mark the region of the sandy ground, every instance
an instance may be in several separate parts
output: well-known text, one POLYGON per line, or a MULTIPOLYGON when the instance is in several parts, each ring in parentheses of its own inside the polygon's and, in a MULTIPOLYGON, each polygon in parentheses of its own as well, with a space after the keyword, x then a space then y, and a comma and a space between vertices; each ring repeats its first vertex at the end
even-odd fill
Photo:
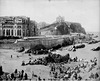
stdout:
POLYGON ((54 52, 52 53, 57 53, 63 55, 67 54, 68 52, 72 58, 77 56, 79 59, 85 59, 89 60, 95 57, 97 57, 99 63, 100 61, 100 51, 93 51, 90 49, 95 48, 99 46, 100 46, 100 41, 99 43, 93 44, 89 44, 83 43, 85 44, 85 48, 78 49, 74 52, 70 51, 67 50, 72 46, 66 47, 65 46, 61 52, 61 50, 57 50, 54 52))
MULTIPOLYGON (((16 52, 16 50, 10 49, 0 49, 0 65, 2 65, 3 69, 3 71, 11 73, 14 72, 15 69, 18 69, 20 72, 22 69, 25 70, 26 74, 27 72, 30 78, 31 76, 31 72, 34 71, 34 74, 38 74, 36 75, 43 77, 41 78, 46 78, 46 79, 50 77, 49 74, 50 69, 49 66, 37 65, 33 65, 21 66, 22 61, 25 60, 27 62, 29 60, 29 56, 27 54, 21 53, 16 52), (18 55, 21 57, 17 58, 17 56, 18 55), (11 55, 13 55, 13 58, 11 58, 11 55)), ((55 54, 55 52, 59 54, 64 55, 68 53, 69 53, 72 58, 76 57, 76 56, 81 59, 83 58, 84 59, 88 59, 86 60, 93 59, 95 57, 97 57, 98 63, 99 66, 100 62, 100 51, 92 51, 91 49, 96 47, 100 45, 100 43, 95 43, 97 44, 86 44, 85 43, 86 47, 81 49, 77 49, 76 52, 68 51, 67 49, 70 47, 65 47, 61 50, 58 50, 54 52, 55 54)), ((39 57, 43 57, 47 55, 33 55, 32 58, 34 59, 39 57)), ((87 77, 88 73, 84 74, 83 73, 84 77, 87 77)), ((96 69, 95 69, 91 72, 96 72, 96 69)))

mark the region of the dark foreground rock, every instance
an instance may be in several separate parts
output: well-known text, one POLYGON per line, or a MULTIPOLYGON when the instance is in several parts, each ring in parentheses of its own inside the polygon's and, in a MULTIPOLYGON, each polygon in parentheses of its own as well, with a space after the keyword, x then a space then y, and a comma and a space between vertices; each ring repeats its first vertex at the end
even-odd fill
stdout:
POLYGON ((100 51, 100 46, 97 47, 90 50, 96 51, 100 51))
POLYGON ((71 23, 70 27, 73 33, 81 33, 86 34, 86 32, 84 28, 82 27, 80 23, 71 23))

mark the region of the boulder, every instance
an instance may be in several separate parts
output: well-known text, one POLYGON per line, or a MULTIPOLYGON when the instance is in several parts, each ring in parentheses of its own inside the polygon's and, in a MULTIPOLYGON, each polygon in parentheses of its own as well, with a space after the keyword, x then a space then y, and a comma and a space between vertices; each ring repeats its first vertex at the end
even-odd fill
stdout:
POLYGON ((22 52, 26 49, 23 47, 22 47, 18 50, 18 52, 22 52))
POLYGON ((75 45, 76 50, 77 49, 86 47, 85 46, 85 44, 77 44, 79 45, 75 45))
POLYGON ((91 50, 95 51, 99 51, 100 50, 100 46, 96 47, 98 48, 94 48, 91 50))

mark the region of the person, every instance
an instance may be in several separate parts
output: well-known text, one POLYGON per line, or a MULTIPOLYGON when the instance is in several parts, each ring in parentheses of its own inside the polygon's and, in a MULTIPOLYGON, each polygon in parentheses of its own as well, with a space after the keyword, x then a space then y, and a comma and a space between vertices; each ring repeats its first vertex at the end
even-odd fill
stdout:
POLYGON ((22 61, 22 66, 26 65, 25 64, 25 61, 22 61))
POLYGON ((12 54, 11 57, 12 59, 12 54))
POLYGON ((24 78, 26 80, 28 80, 28 77, 27 73, 25 73, 24 78))
POLYGON ((8 74, 7 77, 8 81, 12 80, 11 79, 10 74, 8 74))
POLYGON ((34 76, 34 72, 32 70, 32 79, 34 76))
POLYGON ((19 70, 18 74, 18 78, 21 79, 21 72, 19 70))
POLYGON ((79 74, 78 79, 78 80, 82 80, 82 78, 79 74))
POLYGON ((73 45, 73 48, 75 48, 75 45, 73 45))
POLYGON ((38 78, 38 81, 41 81, 40 75, 38 78))
POLYGON ((54 78, 57 78, 58 73, 56 72, 55 71, 54 78))
POLYGON ((31 64, 31 60, 29 60, 29 64, 31 64))
POLYGON ((14 81, 18 76, 18 74, 17 69, 15 69, 14 74, 14 81))
POLYGON ((23 78, 24 70, 22 70, 21 73, 21 81, 23 78))
POLYGON ((97 72, 95 75, 95 79, 97 79, 99 76, 97 72))
POLYGON ((43 78, 43 81, 45 81, 45 78, 43 78))
POLYGON ((75 71, 74 77, 76 81, 77 79, 77 73, 75 71))
POLYGON ((24 70, 20 71, 23 73, 21 74, 24 74, 24 70))
POLYGON ((17 69, 15 69, 14 73, 17 73, 17 69))
POLYGON ((74 44, 73 47, 73 51, 76 51, 76 48, 74 44))
POLYGON ((30 52, 29 55, 30 56, 31 56, 30 52))
POLYGON ((94 74, 92 72, 90 76, 89 77, 89 78, 93 78, 94 80, 94 74))
POLYGON ((3 72, 1 64, 0 67, 0 76, 3 75, 3 72))
POLYGON ((76 56, 75 58, 77 63, 78 57, 76 56))
POLYGON ((11 78, 13 81, 14 77, 14 73, 11 74, 11 78))
POLYGON ((18 58, 19 58, 18 54, 17 57, 18 58))

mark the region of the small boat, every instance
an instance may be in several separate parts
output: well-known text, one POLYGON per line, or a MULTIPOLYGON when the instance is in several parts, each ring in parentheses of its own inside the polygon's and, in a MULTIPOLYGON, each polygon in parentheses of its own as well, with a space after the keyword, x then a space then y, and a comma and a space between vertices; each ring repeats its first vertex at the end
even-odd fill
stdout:
POLYGON ((25 49, 26 48, 22 47, 16 52, 23 52, 25 49))

